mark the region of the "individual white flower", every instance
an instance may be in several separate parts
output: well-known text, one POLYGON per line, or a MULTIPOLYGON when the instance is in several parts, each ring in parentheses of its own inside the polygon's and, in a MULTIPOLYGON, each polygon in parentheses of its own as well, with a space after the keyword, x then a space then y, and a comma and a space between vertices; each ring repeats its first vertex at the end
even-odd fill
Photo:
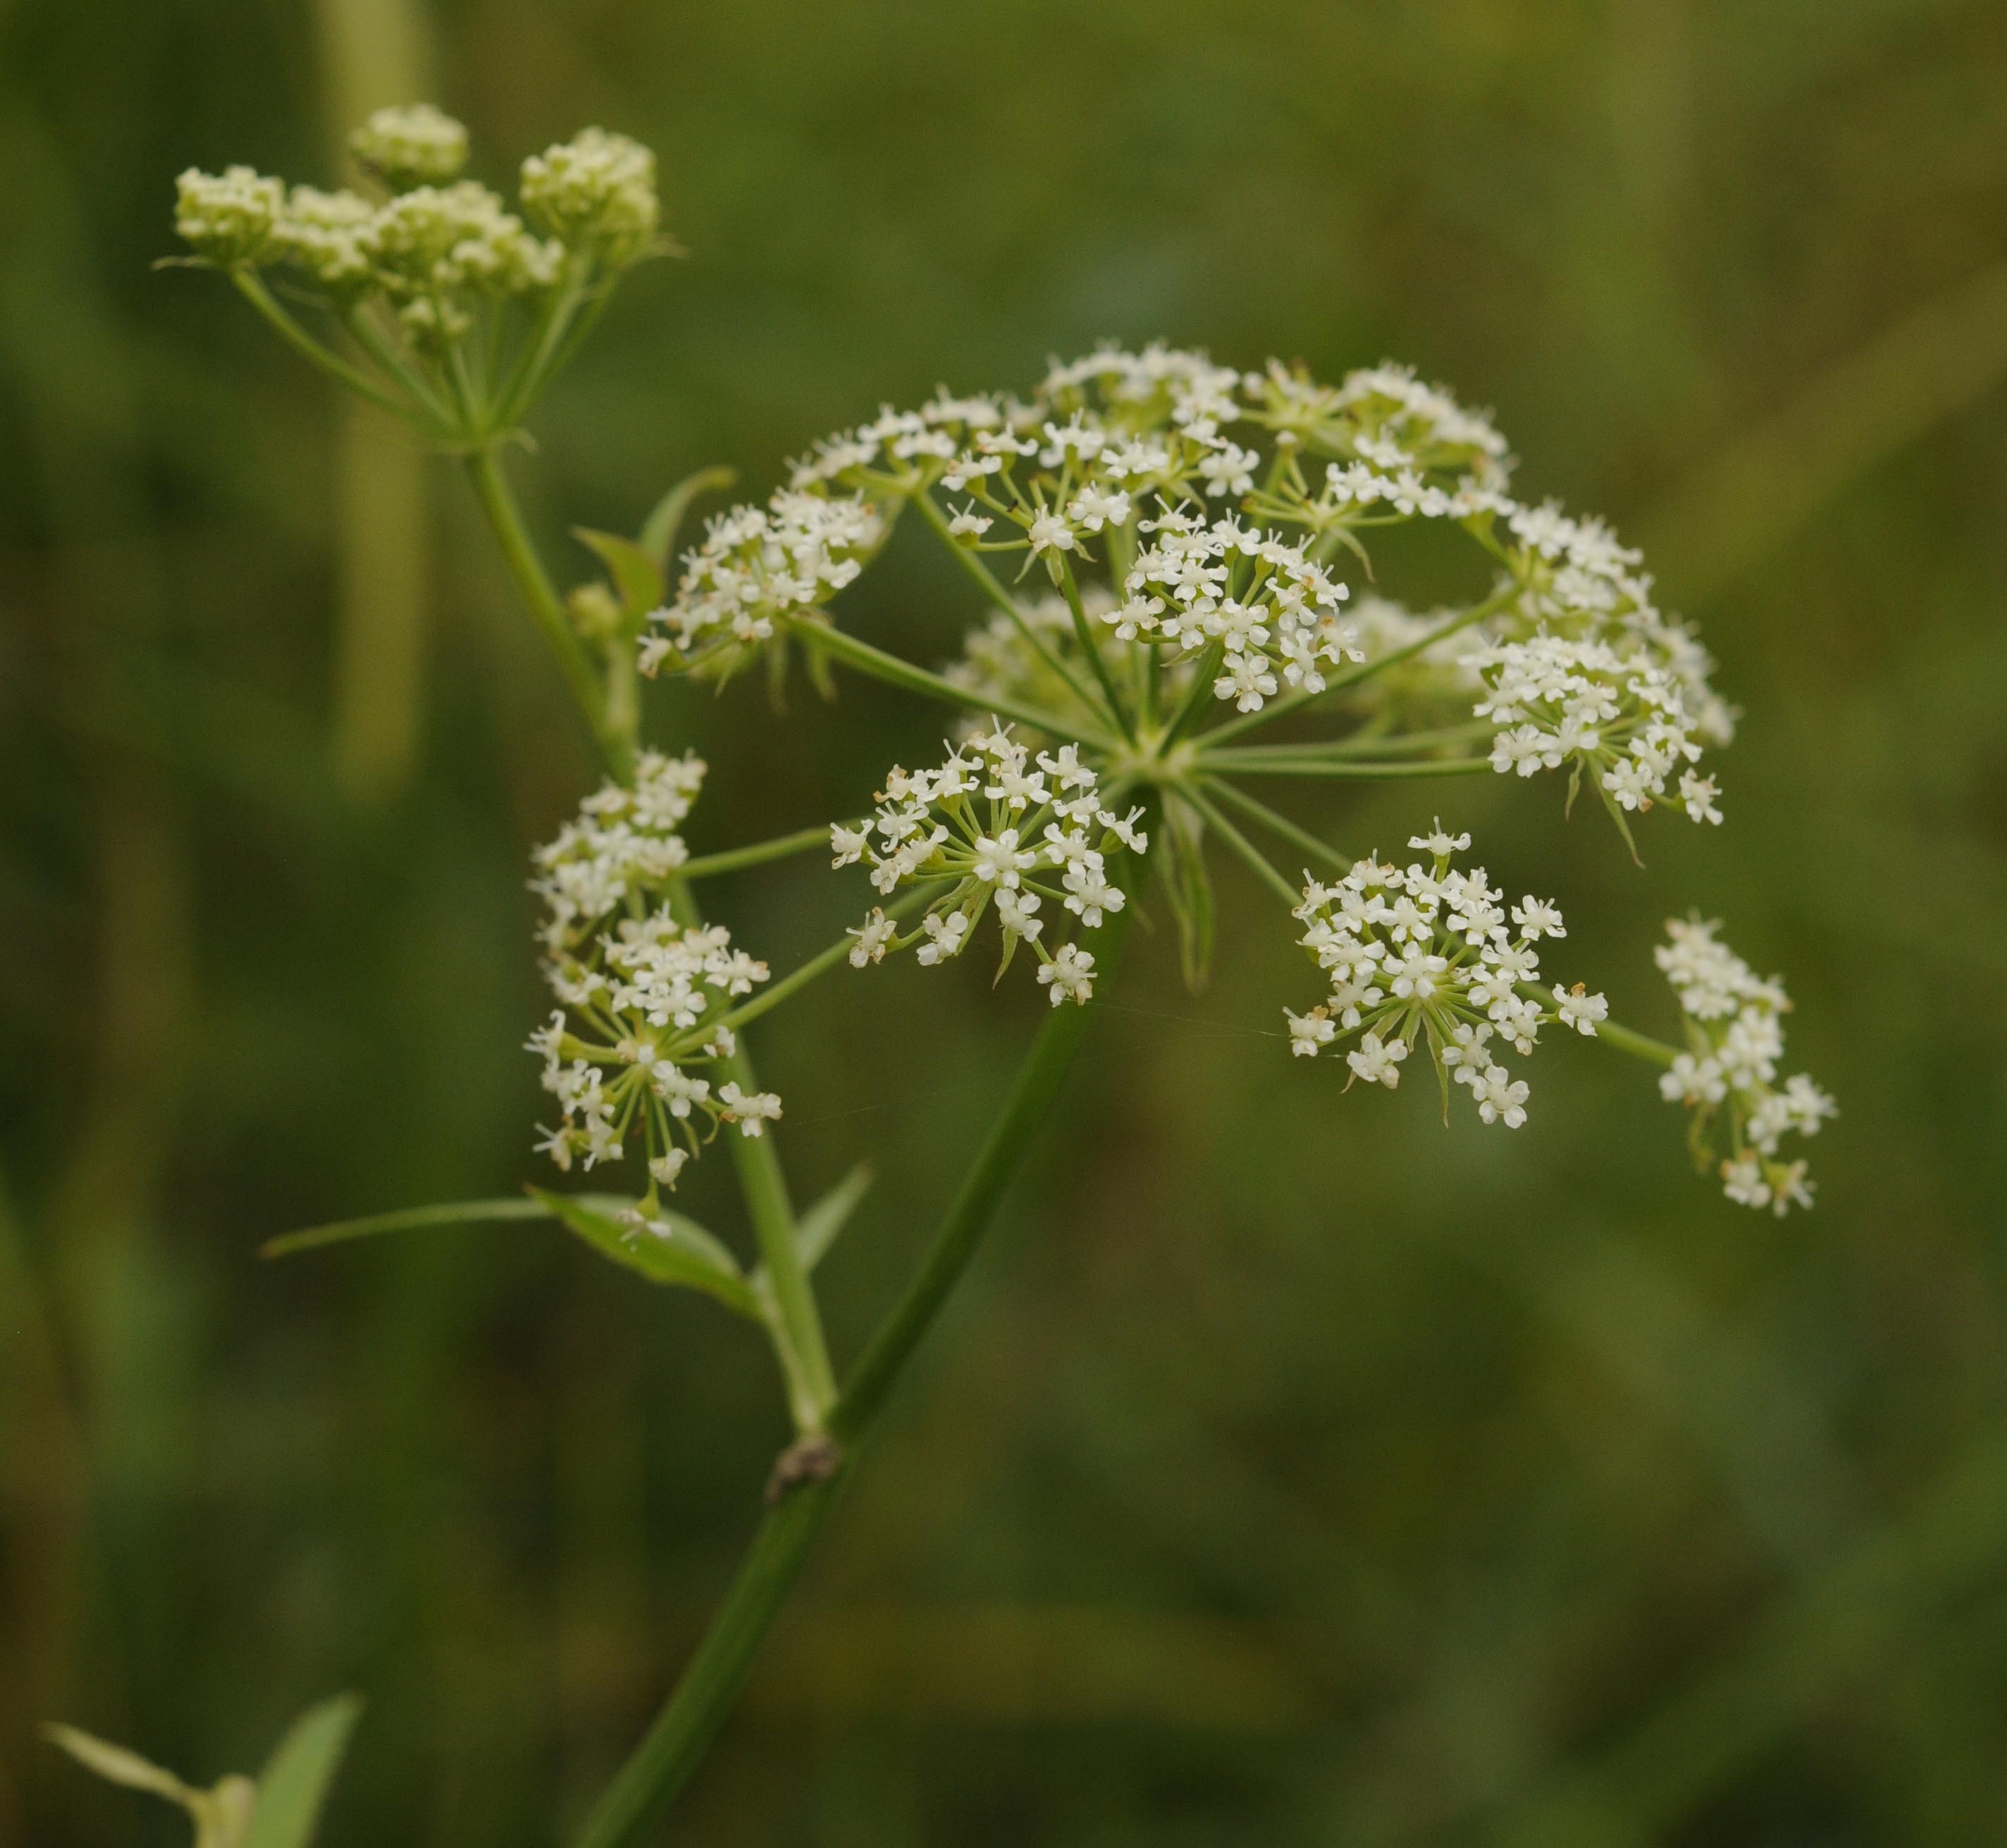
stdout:
POLYGON ((1035 555, 1049 552, 1057 553, 1074 551, 1078 540, 1073 528, 1064 517, 1053 512, 1042 512, 1031 520, 1026 532, 1031 550, 1035 555))
POLYGON ((764 1092, 746 1093, 734 1081, 727 1081, 718 1092, 722 1121, 737 1123, 744 1137, 762 1137, 766 1122, 778 1120, 782 1114, 782 1102, 776 1094, 764 1092))
POLYGON ((1384 1044, 1377 1033, 1368 1032, 1363 1035, 1358 1046, 1347 1053, 1347 1063, 1356 1076, 1369 1082, 1378 1082, 1391 1089, 1399 1084, 1399 1062, 1405 1060, 1409 1050, 1408 1045, 1398 1038, 1384 1044))
POLYGON ((1095 958, 1091 952, 1074 943, 1067 943, 1037 972, 1037 980, 1049 986, 1049 999, 1055 1007, 1064 999, 1083 1004, 1092 997, 1095 958))
POLYGON ((868 964, 880 961, 896 935, 896 925, 887 919, 881 908, 874 907, 862 926, 849 929, 845 933, 857 939, 848 957, 852 967, 862 968, 868 964))
POLYGON ((1300 1016, 1286 1008, 1293 1056, 1314 1056, 1334 1039, 1337 1027, 1328 1008, 1321 1005, 1300 1016))

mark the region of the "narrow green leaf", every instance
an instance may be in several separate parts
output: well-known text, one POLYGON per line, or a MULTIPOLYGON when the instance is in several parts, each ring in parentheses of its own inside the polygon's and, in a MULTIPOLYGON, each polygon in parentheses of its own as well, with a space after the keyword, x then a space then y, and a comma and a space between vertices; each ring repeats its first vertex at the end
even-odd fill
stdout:
POLYGON ((644 522, 640 537, 640 547, 666 577, 675 540, 691 504, 702 493, 727 491, 737 482, 736 471, 728 467, 717 466, 696 471, 672 487, 659 500, 644 522))
POLYGON ((208 1790, 196 1789, 136 1753, 74 1727, 52 1723, 42 1728, 44 1736, 95 1773, 111 1783, 160 1797, 185 1810, 195 1828, 194 1848, 245 1848, 256 1804, 256 1790, 250 1780, 238 1775, 226 1776, 208 1790))
POLYGON ((76 1727, 51 1723, 42 1727, 43 1736, 99 1776, 118 1785, 153 1793, 186 1807, 197 1794, 178 1776, 133 1752, 76 1727))
POLYGON ((277 1746, 257 1780, 257 1797, 243 1848, 309 1848, 326 1794, 363 1705, 359 1696, 346 1693, 318 1705, 297 1720, 277 1746))
POLYGON ((261 1257, 275 1257, 312 1248, 379 1234, 458 1224, 536 1219, 552 1216, 549 1209, 533 1199, 503 1199, 451 1203, 401 1210, 351 1219, 295 1232, 271 1239, 259 1247, 261 1257))
MULTIPOLYGON (((859 1162, 832 1189, 800 1215, 796 1222, 795 1243, 803 1270, 812 1273, 839 1235, 848 1219, 873 1183, 874 1176, 869 1162, 859 1162)), ((752 1281, 756 1292, 763 1287, 766 1268, 763 1264, 752 1281)))
POLYGON ((1203 849, 1204 820, 1190 806, 1173 796, 1166 797, 1164 831, 1169 845, 1166 890, 1178 926, 1182 968, 1187 986, 1194 994, 1203 989, 1208 977, 1212 949, 1215 915, 1212 883, 1203 849))
POLYGON ((662 568, 643 546, 623 537, 582 527, 573 527, 573 535, 597 555, 607 568, 618 594, 623 617, 632 622, 659 606, 664 598, 664 576, 662 568))
POLYGON ((729 1250, 702 1226, 680 1214, 659 1210, 656 1216, 666 1233, 634 1232, 622 1222, 619 1214, 636 1203, 613 1195, 566 1196, 532 1189, 532 1197, 582 1240, 603 1255, 655 1283, 697 1289, 750 1319, 763 1319, 752 1288, 729 1250))

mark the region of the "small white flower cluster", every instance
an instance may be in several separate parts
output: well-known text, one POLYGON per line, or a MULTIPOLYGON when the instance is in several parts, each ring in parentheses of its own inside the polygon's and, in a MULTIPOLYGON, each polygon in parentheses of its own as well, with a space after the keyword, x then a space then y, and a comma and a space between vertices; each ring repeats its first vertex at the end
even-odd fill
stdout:
POLYGON ((1504 523, 1515 543, 1507 560, 1518 591, 1507 612, 1490 626, 1490 639, 1466 658, 1486 682, 1488 694, 1473 710, 1497 724, 1492 763, 1501 774, 1571 766, 1578 775, 1586 771, 1612 810, 1642 811, 1660 800, 1682 809, 1696 821, 1720 822, 1715 780, 1691 769, 1705 745, 1730 742, 1734 717, 1708 684, 1712 662, 1688 628, 1657 612, 1638 551, 1622 546, 1601 522, 1568 517, 1550 503, 1537 508, 1511 506, 1504 523))
POLYGON ((1797 1074, 1778 1086, 1776 1072, 1784 1050, 1781 1017, 1791 1004, 1779 981, 1762 979, 1716 936, 1720 923, 1697 919, 1668 921, 1668 943, 1655 950, 1655 959, 1680 998, 1690 1050, 1678 1055, 1660 1081, 1661 1095, 1692 1112, 1691 1138, 1697 1160, 1704 1169, 1715 1156, 1727 1198, 1737 1204, 1785 1215, 1791 1207, 1809 1208, 1813 1190, 1804 1161, 1779 1159, 1779 1141, 1787 1132, 1813 1136, 1837 1106, 1808 1076, 1797 1074))
POLYGON ((676 829, 697 797, 705 767, 695 756, 669 759, 651 752, 641 757, 633 788, 609 782, 583 803, 578 816, 536 854, 531 888, 545 903, 545 975, 563 1008, 527 1043, 544 1060, 543 1086, 559 1099, 562 1121, 536 1145, 563 1170, 619 1159, 638 1124, 646 1146, 648 1184, 638 1223, 646 1223, 658 1186, 670 1186, 700 1144, 699 1124, 736 1123, 743 1134, 757 1137, 782 1108, 774 1095, 745 1092, 733 1081, 715 1087, 704 1069, 736 1049, 722 1010, 768 979, 767 965, 734 948, 725 927, 686 928, 665 904, 648 908, 648 896, 689 857, 676 829))
POLYGON ((1425 1037, 1441 1081, 1445 1113, 1451 1080, 1466 1087, 1483 1122, 1523 1124, 1529 1087, 1497 1061, 1491 1042, 1529 1054, 1543 1025, 1556 1023, 1592 1037, 1608 1010, 1606 1000, 1577 986, 1541 992, 1539 941, 1567 934, 1558 909, 1529 895, 1510 907, 1483 869, 1452 870, 1451 857, 1469 848, 1469 834, 1448 835, 1439 823, 1409 844, 1432 859, 1400 868, 1368 858, 1330 886, 1309 880, 1294 916, 1307 927, 1300 942, 1332 981, 1331 998, 1300 1016, 1285 1009, 1294 1054, 1312 1057, 1342 1035, 1360 1035, 1346 1056, 1353 1079, 1397 1086, 1400 1067, 1418 1039, 1425 1037))
POLYGON ((190 168, 178 177, 175 232, 204 259, 225 266, 256 261, 266 250, 285 207, 285 191, 280 181, 260 175, 249 166, 233 165, 217 176, 190 168))
POLYGON ((651 150, 627 137, 594 127, 524 162, 519 188, 524 210, 544 230, 569 246, 589 248, 610 265, 623 267, 647 252, 655 239, 660 220, 655 159, 651 150))
POLYGON ((657 887, 689 859, 687 847, 675 830, 687 815, 701 788, 707 766, 692 753, 673 759, 651 751, 640 754, 631 786, 610 780, 581 804, 579 816, 533 855, 537 873, 530 888, 545 901, 547 915, 540 939, 552 954, 573 950, 632 893, 657 887))
POLYGON ((1605 799, 1625 811, 1647 809, 1657 800, 1670 800, 1697 822, 1721 823, 1716 781, 1691 769, 1702 748, 1677 679, 1648 657, 1626 656, 1603 640, 1572 640, 1544 632, 1528 640, 1491 644, 1469 654, 1466 663, 1485 678, 1487 693, 1473 710, 1497 725, 1490 756, 1494 770, 1526 776, 1568 764, 1589 768, 1605 799), (1676 792, 1667 785, 1677 774, 1676 792))
POLYGON ((785 488, 774 495, 765 509, 743 505, 709 521, 703 542, 686 554, 675 599, 650 615, 663 632, 645 637, 637 657, 642 672, 653 675, 668 664, 677 670, 729 674, 757 647, 775 637, 777 621, 792 615, 824 619, 824 600, 855 579, 884 536, 884 520, 876 508, 859 496, 834 497, 785 488))
POLYGON ((1102 618, 1119 639, 1164 644, 1174 658, 1196 659, 1218 648, 1214 694, 1243 713, 1257 711, 1284 685, 1314 693, 1325 689, 1323 666, 1363 661, 1355 625, 1341 621, 1337 612, 1350 593, 1294 545, 1223 516, 1212 520, 1168 506, 1141 526, 1155 538, 1124 577, 1125 600, 1102 618))
POLYGON ((1121 817, 1103 808, 1097 776, 1071 744, 1036 754, 993 721, 990 731, 951 749, 939 768, 911 773, 896 767, 889 774, 875 815, 859 827, 832 827, 833 865, 867 864, 875 889, 887 897, 901 887, 940 883, 944 887, 915 930, 902 936, 880 907, 849 933, 857 940, 849 960, 858 968, 913 944, 923 965, 955 958, 972 941, 974 927, 993 901, 1003 935, 1002 974, 1021 941, 1032 946, 1051 1003, 1091 998, 1095 965, 1093 953, 1076 943, 1049 940, 1042 911, 1048 899, 1089 929, 1125 905, 1123 888, 1109 878, 1106 855, 1118 846, 1140 855, 1148 851, 1139 808, 1121 817))
MULTIPOLYGON (((422 185, 400 193, 375 211, 354 232, 357 247, 369 262, 368 280, 394 304, 407 330, 420 340, 457 340, 473 324, 469 298, 491 298, 547 289, 556 281, 563 260, 563 246, 534 237, 495 192, 474 181, 460 181, 443 188, 422 185)), ((332 287, 331 273, 323 268, 319 278, 332 287)))
POLYGON ((453 180, 465 166, 469 153, 468 135, 464 125, 430 104, 379 108, 349 136, 348 148, 358 164, 391 191, 401 192, 418 185, 439 185, 453 180))

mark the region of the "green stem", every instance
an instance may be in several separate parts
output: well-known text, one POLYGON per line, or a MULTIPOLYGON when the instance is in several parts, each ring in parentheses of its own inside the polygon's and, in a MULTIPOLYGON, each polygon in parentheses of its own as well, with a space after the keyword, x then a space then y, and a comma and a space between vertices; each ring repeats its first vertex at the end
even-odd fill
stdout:
POLYGON ((1219 778, 1206 778, 1205 785, 1214 798, 1240 811, 1275 834, 1295 845, 1314 859, 1321 859, 1341 873, 1349 871, 1353 862, 1350 858, 1279 813, 1219 778))
MULTIPOLYGON (((1363 727, 1341 738, 1286 744, 1257 745, 1234 748, 1258 752, 1262 756, 1279 760, 1356 757, 1376 754, 1427 751, 1490 739, 1497 728, 1490 721, 1480 721, 1453 726, 1411 732, 1391 734, 1363 727)), ((1215 734, 1208 732, 1197 741, 1201 752, 1211 748, 1215 734)))
MULTIPOLYGON (((916 1350, 972 1258, 1004 1194, 1048 1112, 1092 1020, 1089 1008, 1063 1003, 1047 1017, 1020 1070, 1002 1112, 912 1280, 854 1370, 829 1420, 829 1434, 846 1449, 824 1460, 824 1475, 787 1490, 764 1518, 745 1561, 683 1677, 639 1745, 608 1787, 577 1839, 575 1848, 636 1848, 654 1818, 686 1783, 736 1698, 764 1637, 806 1564, 810 1546, 861 1446, 916 1350)), ((1130 904, 1082 940, 1097 955, 1099 979, 1108 979, 1135 901, 1132 888, 1130 904)))
POLYGON ((1126 739, 1133 740, 1133 729, 1122 706, 1113 678, 1086 614, 1071 564, 1063 559, 1060 566, 1060 587, 1070 612, 1078 644, 1087 657, 1104 696, 1108 715, 1126 739))
MULTIPOLYGON (((835 1396, 834 1377, 817 1307, 795 1239, 795 1218, 774 1137, 729 1134, 726 1137, 759 1248, 770 1278, 781 1325, 776 1334, 785 1338, 784 1370, 791 1356, 805 1390, 791 1395, 796 1427, 806 1434, 821 1430, 835 1396)), ((748 1055, 742 1044, 715 1067, 721 1078, 750 1093, 761 1089, 748 1055)), ((665 887, 670 909, 686 929, 701 927, 704 915, 686 883, 675 878, 665 887)))
POLYGON ((1088 711, 1096 711, 1099 704, 1091 688, 1073 672, 1049 644, 1032 627, 1015 598, 974 552, 958 541, 929 492, 923 491, 914 498, 925 519, 990 601, 1008 618, 1042 661, 1069 687, 1088 711))
POLYGON ((632 769, 633 744, 608 728, 604 690, 558 594, 535 551, 494 449, 489 446, 467 456, 465 463, 484 512, 520 590, 558 661, 572 692, 617 775, 625 777, 632 769))
POLYGON ((1317 692, 1300 691, 1268 704, 1256 712, 1223 723, 1206 733, 1204 742, 1209 746, 1240 735, 1285 716, 1317 700, 1366 680, 1504 608, 1519 594, 1521 587, 1515 582, 1500 589, 1491 597, 1452 617, 1412 642, 1369 660, 1330 679, 1317 692))
POLYGON ((231 281, 289 346, 318 369, 379 406, 408 420, 414 407, 343 359, 309 333, 279 303, 254 272, 235 268, 229 272, 231 281))
MULTIPOLYGON (((841 963, 855 947, 855 940, 848 933, 722 1017, 714 1026, 735 1030, 760 1016, 841 963)), ((954 881, 933 879, 884 910, 888 919, 901 919, 924 908, 954 881)))
POLYGON ((1105 751, 1116 749, 1116 741, 1104 732, 1059 718, 1026 702, 969 691, 850 635, 827 622, 797 619, 792 619, 788 627, 807 645, 820 648, 855 670, 931 699, 986 716, 1010 717, 1060 737, 1073 736, 1105 751))
POLYGON ((626 1848, 641 1841, 656 1812, 686 1783, 734 1704, 769 1628, 795 1585, 846 1473, 841 1465, 827 1479, 803 1485, 767 1511, 709 1628, 666 1705, 598 1801, 577 1839, 577 1848, 626 1848))
POLYGON ((1374 762, 1349 758, 1295 757, 1253 749, 1201 753, 1195 760, 1200 771, 1220 774, 1293 776, 1315 778, 1346 778, 1370 780, 1453 776, 1487 772, 1493 769, 1489 758, 1463 758, 1416 761, 1374 762))
POLYGON ((1269 889, 1280 897, 1286 906, 1293 908, 1303 901, 1303 895, 1232 823, 1219 809, 1194 787, 1187 783, 1180 787, 1180 795, 1208 820, 1230 848, 1269 889))
POLYGON ((823 824, 740 848, 693 858, 676 870, 678 876, 686 880, 721 874, 785 858, 830 843, 830 827, 823 824))

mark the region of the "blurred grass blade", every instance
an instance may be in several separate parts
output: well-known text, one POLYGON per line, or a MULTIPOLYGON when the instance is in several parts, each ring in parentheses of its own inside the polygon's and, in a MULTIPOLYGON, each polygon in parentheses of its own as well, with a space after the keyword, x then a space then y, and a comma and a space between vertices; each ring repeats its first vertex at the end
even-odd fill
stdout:
POLYGON ((667 573, 673 547, 691 503, 702 493, 728 491, 737 481, 736 471, 728 466, 714 466, 693 472, 674 485, 661 498, 644 522, 640 537, 640 548, 663 573, 667 573))
POLYGON ((270 1258, 351 1240, 401 1231, 425 1229, 439 1226, 537 1219, 553 1216, 552 1209, 535 1199, 504 1198, 451 1203, 369 1215, 298 1231, 271 1239, 259 1247, 259 1255, 270 1258))
POLYGON ((313 1708, 296 1721, 274 1750, 258 1780, 256 1803, 243 1848, 309 1848, 326 1796, 363 1705, 359 1697, 350 1694, 337 1696, 313 1708))
MULTIPOLYGON (((801 1214, 797 1222, 795 1242, 803 1269, 811 1273, 837 1239, 848 1219, 873 1183, 874 1176, 869 1162, 859 1162, 831 1190, 801 1214)), ((751 1283, 756 1293, 763 1288, 767 1269, 763 1264, 755 1273, 751 1283)))
POLYGON ((633 1202, 612 1196, 566 1196, 532 1189, 533 1198, 602 1255, 655 1283, 697 1289, 750 1319, 764 1319, 752 1287, 728 1250, 705 1229, 683 1215, 659 1209, 655 1218, 663 1233, 633 1232, 616 1215, 633 1202))

